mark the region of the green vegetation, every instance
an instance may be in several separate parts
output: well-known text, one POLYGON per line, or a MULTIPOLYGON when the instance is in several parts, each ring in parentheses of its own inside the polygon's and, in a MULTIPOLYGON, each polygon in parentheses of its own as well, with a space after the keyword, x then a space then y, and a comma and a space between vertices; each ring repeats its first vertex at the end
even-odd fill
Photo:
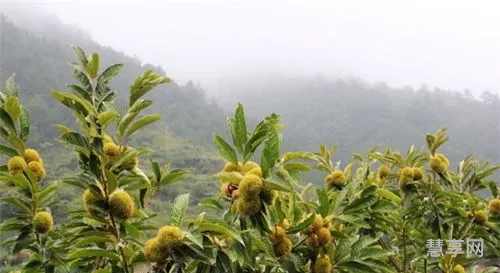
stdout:
MULTIPOLYGON (((499 167, 466 155, 473 153, 481 159, 499 162, 497 110, 500 103, 495 96, 486 96, 483 103, 453 92, 398 90, 382 85, 365 85, 355 81, 296 80, 255 81, 237 86, 242 92, 232 93, 232 98, 242 101, 251 114, 249 119, 240 104, 234 115, 225 119, 223 111, 192 83, 182 87, 164 76, 161 68, 147 65, 90 41, 71 36, 45 38, 21 30, 1 17, 3 47, 0 56, 0 80, 7 82, 0 97, 0 154, 0 211, 0 272, 141 272, 145 268, 154 272, 286 272, 423 272, 469 272, 480 260, 474 258, 445 256, 440 259, 426 256, 426 239, 482 238, 486 245, 485 259, 499 259, 500 201, 493 174, 499 167), (74 60, 67 40, 103 54, 88 55, 78 48, 74 70, 68 70, 67 60, 74 60), (453 138, 449 143, 444 130, 422 137, 425 133, 447 125, 453 138), (257 101, 255 89, 273 90, 257 101), (337 143, 342 143, 330 149, 322 144, 316 153, 318 143, 337 143)), ((225 101, 232 109, 237 101, 225 101)))
MULTIPOLYGON (((445 128, 425 136, 426 149, 411 148, 404 154, 390 148, 380 151, 374 147, 364 154, 354 153, 352 161, 342 164, 331 161, 337 146, 330 148, 321 144, 319 151, 282 152, 284 137, 281 132, 284 127, 278 114, 268 115, 251 130, 240 103, 234 114, 226 119, 229 137, 213 135, 215 150, 227 162, 212 176, 221 182, 208 183, 205 191, 220 189, 220 194, 200 200, 196 206, 201 211, 189 213, 190 193, 178 195, 168 209, 151 205, 162 188, 169 188, 175 183, 184 185, 192 169, 163 167, 149 155, 152 151, 147 147, 132 146, 131 141, 139 132, 148 131, 161 115, 144 112, 154 101, 143 97, 157 86, 171 82, 169 78, 148 70, 135 78, 129 89, 128 102, 121 112, 109 83, 122 71, 122 65, 117 64, 102 68, 99 54, 87 55, 80 47, 74 47, 78 62, 73 63, 76 84, 68 86, 71 92, 51 90, 52 97, 69 110, 79 126, 56 124, 60 134, 57 138, 78 160, 79 169, 59 181, 50 182, 45 177, 44 164, 50 160, 27 144, 32 128, 31 116, 19 98, 19 87, 12 76, 8 79, 0 98, 0 135, 3 141, 0 152, 7 157, 0 173, 4 195, 0 200, 12 206, 11 213, 0 225, 0 232, 9 236, 2 241, 2 247, 20 260, 12 269, 27 273, 81 272, 120 273, 139 272, 145 268, 149 272, 295 272, 299 273, 366 272, 464 272, 469 269, 477 271, 478 257, 445 253, 437 258, 427 255, 427 239, 441 239, 449 248, 451 239, 483 239, 485 246, 483 259, 500 259, 500 216, 498 212, 499 187, 490 178, 500 166, 466 157, 455 171, 450 168, 450 161, 441 149, 448 140, 445 128), (64 223, 55 222, 51 208, 58 203, 53 193, 66 187, 82 190, 78 206, 62 212, 70 213, 64 223), (304 182, 304 174, 314 170, 323 175, 319 186, 304 182), (481 190, 488 190, 488 196, 484 198, 477 194, 481 190)), ((492 272, 496 268, 490 267, 481 272, 492 272)))
MULTIPOLYGON (((136 76, 151 68, 156 73, 165 74, 159 66, 143 65, 138 60, 99 45, 93 41, 75 36, 73 31, 61 26, 56 36, 43 33, 31 33, 21 29, 9 22, 7 18, 1 17, 2 54, 0 54, 0 79, 3 83, 10 75, 15 74, 15 79, 23 89, 19 96, 31 113, 31 135, 27 145, 38 150, 46 159, 44 164, 47 181, 60 180, 64 175, 73 173, 78 166, 78 159, 72 156, 60 145, 54 142, 58 135, 58 130, 54 130, 54 124, 74 124, 74 118, 66 114, 60 115, 62 110, 47 90, 51 88, 60 90, 71 89, 66 85, 73 85, 73 71, 68 68, 68 60, 74 59, 69 42, 81 44, 102 53, 102 66, 108 66, 113 63, 124 64, 123 70, 110 84, 110 90, 120 90, 115 94, 117 102, 121 105, 128 103, 127 89, 136 76)), ((213 130, 223 131, 224 126, 224 113, 216 104, 210 101, 202 90, 192 84, 181 86, 173 82, 157 87, 157 91, 146 95, 150 99, 158 102, 146 109, 146 113, 159 113, 163 118, 148 129, 129 141, 132 146, 150 146, 156 151, 150 155, 159 162, 170 162, 173 168, 194 168, 194 172, 185 186, 175 185, 167 189, 160 190, 160 196, 151 203, 157 208, 168 208, 177 195, 190 192, 195 204, 197 200, 210 196, 216 192, 207 186, 215 180, 210 175, 224 164, 209 144, 213 130)), ((78 208, 81 204, 77 197, 84 193, 70 188, 63 188, 56 192, 56 199, 61 201, 53 206, 53 214, 57 221, 64 221, 68 208, 73 209, 78 208)), ((6 204, 0 204, 0 221, 10 216, 11 206, 6 204)))

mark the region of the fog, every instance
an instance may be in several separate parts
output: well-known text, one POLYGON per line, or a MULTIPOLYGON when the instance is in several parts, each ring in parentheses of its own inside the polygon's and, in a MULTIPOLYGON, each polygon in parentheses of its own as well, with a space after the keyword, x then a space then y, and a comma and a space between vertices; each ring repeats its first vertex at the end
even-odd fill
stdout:
POLYGON ((148 1, 31 1, 36 10, 43 9, 56 14, 65 23, 76 25, 88 31, 96 41, 137 57, 145 62, 161 65, 172 78, 181 83, 190 80, 200 83, 210 94, 217 95, 221 80, 236 77, 256 77, 277 74, 304 76, 322 75, 329 77, 357 76, 370 81, 383 81, 395 87, 406 85, 417 87, 424 83, 432 87, 437 86, 444 89, 463 90, 467 88, 478 94, 485 90, 496 92, 500 87, 500 20, 498 14, 499 3, 492 1, 372 1, 148 1))

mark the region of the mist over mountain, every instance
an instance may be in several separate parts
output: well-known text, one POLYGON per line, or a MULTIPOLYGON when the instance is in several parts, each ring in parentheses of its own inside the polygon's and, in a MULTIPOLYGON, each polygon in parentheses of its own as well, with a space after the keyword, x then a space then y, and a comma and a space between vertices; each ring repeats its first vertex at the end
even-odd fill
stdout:
POLYGON ((0 7, 0 12, 7 17, 9 21, 18 27, 40 38, 51 41, 57 41, 61 43, 70 43, 74 41, 78 41, 82 43, 93 43, 90 32, 75 25, 64 24, 59 17, 52 13, 44 11, 42 4, 38 4, 34 3, 30 4, 26 3, 12 3, 10 4, 2 4, 0 7))
MULTIPOLYGON (((72 76, 73 70, 69 63, 76 60, 71 45, 81 46, 89 54, 97 51, 101 56, 102 67, 121 62, 125 66, 121 74, 112 81, 111 87, 117 91, 117 105, 127 105, 129 94, 129 88, 135 78, 150 68, 157 73, 166 75, 161 67, 142 63, 137 59, 116 51, 111 48, 102 46, 84 36, 74 36, 73 28, 62 24, 58 25, 59 32, 57 36, 50 35, 51 28, 41 27, 37 30, 29 28, 25 29, 14 24, 10 17, 2 15, 0 22, 0 80, 2 84, 10 75, 15 74, 15 78, 21 89, 20 94, 23 104, 31 114, 31 132, 28 145, 40 151, 44 156, 48 180, 60 180, 66 175, 74 172, 78 165, 77 158, 55 139, 61 134, 53 124, 62 124, 69 125, 77 131, 78 125, 66 109, 62 108, 50 94, 49 89, 66 90, 66 85, 76 83, 72 76)), ((194 202, 214 193, 205 186, 214 182, 210 175, 221 167, 222 160, 216 157, 210 145, 213 131, 224 132, 224 112, 198 85, 189 82, 182 85, 176 84, 174 78, 174 82, 158 88, 146 96, 155 102, 146 112, 161 113, 161 120, 131 140, 129 144, 137 147, 154 146, 155 152, 150 156, 162 164, 169 162, 175 167, 187 167, 196 168, 193 174, 184 185, 177 185, 162 193, 158 200, 160 206, 166 207, 178 193, 191 192, 194 202)), ((53 209, 58 218, 65 215, 64 211, 80 202, 77 192, 65 188, 58 192, 58 199, 63 201, 53 209)), ((148 168, 149 164, 146 158, 141 164, 148 168)), ((10 210, 2 206, 0 210, 5 212, 10 210)), ((9 217, 7 213, 1 217, 9 217)))
POLYGON ((77 1, 73 0, 51 1, 30 1, 30 3, 43 2, 39 7, 57 14, 65 22, 79 26, 90 31, 94 39, 100 43, 137 56, 149 63, 162 64, 170 75, 182 83, 192 80, 199 81, 209 94, 217 94, 220 80, 257 73, 270 75, 275 74, 299 75, 310 77, 318 73, 330 77, 358 76, 369 82, 385 81, 389 86, 399 88, 407 85, 417 88, 424 83, 433 88, 461 90, 469 88, 476 97, 486 90, 495 93, 500 87, 498 72, 500 68, 500 34, 497 30, 500 20, 496 12, 498 8, 495 1, 458 1, 446 0, 438 1, 424 0, 410 3, 393 0, 324 1, 320 0, 304 1, 231 1, 221 0, 199 1, 157 1, 153 0, 133 1, 101 0, 77 1))
MULTIPOLYGON (((34 122, 39 125, 36 129, 38 137, 45 140, 55 137, 57 132, 52 129, 51 124, 65 122, 59 112, 57 103, 50 97, 49 89, 65 89, 66 85, 72 83, 72 70, 68 63, 75 60, 72 50, 70 45, 78 45, 89 53, 97 52, 102 55, 103 67, 116 63, 123 63, 125 67, 121 75, 117 78, 112 87, 118 90, 118 100, 122 105, 128 98, 128 89, 134 78, 148 69, 152 69, 158 73, 165 74, 164 70, 158 66, 147 64, 142 64, 137 58, 133 58, 107 47, 103 47, 84 36, 74 36, 76 29, 51 20, 47 26, 40 22, 39 28, 33 29, 29 27, 22 29, 14 24, 17 20, 4 17, 1 22, 1 36, 2 40, 0 80, 4 81, 9 76, 14 73, 22 89, 21 95, 27 100, 27 104, 33 113, 34 122), (54 35, 52 25, 57 24, 58 35, 54 35)), ((152 111, 160 111, 165 122, 161 124, 170 131, 178 135, 184 135, 186 139, 204 143, 210 141, 211 136, 210 129, 216 128, 223 129, 223 112, 205 93, 200 87, 190 81, 184 85, 177 85, 175 82, 166 87, 162 87, 151 94, 151 98, 159 100, 152 106, 152 111)), ((30 22, 38 21, 32 18, 30 22)))
POLYGON ((319 143, 330 145, 340 143, 335 159, 347 160, 353 152, 362 152, 377 145, 381 150, 389 145, 404 152, 413 144, 418 148, 425 148, 425 134, 434 132, 442 127, 447 127, 451 139, 442 149, 455 160, 462 160, 464 155, 471 154, 479 158, 498 162, 500 158, 500 124, 498 120, 500 113, 500 101, 497 95, 487 92, 483 93, 480 100, 464 93, 436 88, 432 90, 424 86, 418 89, 406 88, 394 89, 383 83, 371 84, 358 79, 330 79, 319 76, 314 78, 282 76, 270 76, 255 78, 234 78, 221 83, 221 92, 219 96, 219 102, 225 109, 230 110, 236 102, 242 102, 250 111, 249 115, 255 118, 260 118, 271 111, 280 112, 287 127, 284 131, 285 147, 292 149, 314 150, 318 148, 319 143))

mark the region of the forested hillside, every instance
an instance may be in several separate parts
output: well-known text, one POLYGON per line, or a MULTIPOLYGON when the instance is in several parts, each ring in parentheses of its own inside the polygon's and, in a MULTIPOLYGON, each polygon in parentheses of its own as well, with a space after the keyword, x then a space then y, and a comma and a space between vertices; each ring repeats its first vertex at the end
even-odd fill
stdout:
MULTIPOLYGON (((74 38, 69 42, 69 37, 74 37, 74 31, 67 26, 67 37, 61 36, 59 41, 50 35, 45 36, 43 32, 30 32, 19 28, 10 22, 8 18, 3 17, 0 24, 1 28, 0 81, 4 82, 7 77, 14 73, 22 90, 21 95, 31 112, 34 125, 31 142, 53 152, 57 162, 67 166, 66 155, 57 149, 60 145, 53 140, 59 135, 53 124, 70 122, 68 115, 60 115, 63 110, 50 95, 49 89, 66 90, 66 85, 74 83, 71 76, 72 71, 68 63, 74 56, 71 48, 72 44, 80 46, 88 52, 99 52, 102 56, 103 66, 122 62, 125 66, 121 75, 113 82, 112 87, 118 91, 118 99, 123 106, 127 98, 129 86, 135 77, 149 68, 160 74, 166 74, 161 67, 150 65, 142 65, 139 60, 99 45, 91 40, 81 37, 78 41, 74 38)), ((182 165, 185 160, 195 161, 204 156, 202 152, 191 152, 190 147, 195 150, 193 143, 200 147, 205 145, 211 141, 212 130, 223 131, 224 115, 221 109, 207 97, 203 90, 191 83, 182 86, 175 83, 170 83, 165 87, 161 87, 150 95, 155 102, 150 111, 161 113, 162 119, 153 129, 156 133, 146 140, 162 143, 164 148, 169 150, 178 157, 172 159, 174 164, 178 163, 182 165), (179 145, 169 145, 165 143, 184 143, 179 145), (189 154, 194 158, 187 158, 189 154), (184 153, 177 151, 182 149, 184 153)), ((54 168, 62 168, 61 164, 54 164, 54 168)), ((63 30, 59 30, 59 34, 63 35, 63 30)))
MULTIPOLYGON (((57 29, 59 37, 49 33, 46 36, 43 28, 28 31, 15 25, 7 17, 2 17, 0 23, 1 52, 0 57, 0 83, 14 73, 21 90, 20 95, 30 112, 33 124, 29 144, 46 155, 47 177, 52 180, 61 180, 61 174, 74 172, 77 162, 73 154, 69 153, 56 139, 60 134, 53 124, 76 124, 67 109, 62 108, 50 95, 49 89, 67 90, 66 85, 75 83, 71 75, 72 70, 68 62, 76 60, 70 45, 79 45, 89 53, 99 52, 104 66, 119 63, 125 64, 123 72, 112 82, 112 88, 117 90, 119 105, 127 105, 129 88, 135 77, 150 69, 160 74, 166 74, 161 67, 141 64, 139 60, 100 45, 82 36, 76 40, 75 29, 62 25, 57 29)), ((157 202, 159 206, 167 206, 178 193, 192 192, 193 202, 211 195, 218 189, 208 190, 206 185, 214 182, 210 175, 221 167, 222 162, 215 154, 210 145, 213 131, 224 132, 224 113, 213 101, 208 98, 203 90, 191 83, 184 85, 176 84, 175 81, 159 88, 147 96, 154 101, 148 112, 161 113, 161 120, 148 130, 132 139, 133 144, 139 146, 155 146, 155 151, 151 156, 160 162, 172 162, 173 167, 183 167, 196 168, 184 186, 177 185, 161 195, 157 202)), ((57 216, 64 216, 64 210, 80 204, 81 200, 75 197, 75 193, 65 188, 57 192, 62 203, 55 207, 57 216)), ((7 208, 3 204, 0 211, 7 212, 7 208)), ((9 214, 2 213, 2 218, 9 214)))
POLYGON ((390 143, 392 147, 404 152, 413 144, 420 148, 425 146, 425 139, 421 136, 447 126, 451 140, 444 150, 455 160, 462 159, 465 154, 472 154, 478 158, 500 162, 500 125, 498 119, 500 112, 500 103, 498 96, 485 92, 482 96, 482 100, 477 100, 461 92, 442 90, 429 90, 425 87, 415 90, 408 88, 394 89, 385 84, 368 84, 358 80, 330 80, 320 77, 313 78, 285 77, 266 77, 258 80, 230 79, 222 83, 220 102, 226 109, 231 109, 237 101, 242 102, 255 117, 260 117, 273 110, 282 115, 287 128, 284 132, 287 140, 284 147, 298 149, 315 149, 318 143, 332 144, 339 142, 340 146, 336 154, 338 159, 348 160, 351 152, 361 152, 377 145, 383 149, 390 143))
MULTIPOLYGON (((124 70, 113 86, 118 92, 120 101, 125 102, 130 82, 136 75, 150 68, 159 73, 166 74, 161 67, 150 65, 142 65, 138 60, 117 52, 110 48, 103 47, 92 41, 83 38, 69 42, 64 40, 60 41, 20 29, 3 17, 1 23, 2 29, 1 33, 2 45, 0 80, 3 81, 14 72, 16 75, 16 79, 22 87, 23 95, 32 111, 37 125, 36 129, 37 135, 33 141, 52 139, 56 134, 51 125, 63 121, 58 109, 49 95, 48 88, 64 90, 67 84, 72 83, 71 76, 72 71, 68 65, 68 60, 74 60, 71 44, 80 46, 88 52, 101 52, 104 66, 116 63, 126 64, 124 70)), ((160 89, 150 97, 158 100, 152 111, 160 110, 164 121, 163 125, 168 125, 168 129, 176 135, 195 142, 206 143, 211 139, 211 130, 222 127, 223 112, 213 102, 208 99, 203 90, 190 83, 183 86, 173 83, 160 89)))

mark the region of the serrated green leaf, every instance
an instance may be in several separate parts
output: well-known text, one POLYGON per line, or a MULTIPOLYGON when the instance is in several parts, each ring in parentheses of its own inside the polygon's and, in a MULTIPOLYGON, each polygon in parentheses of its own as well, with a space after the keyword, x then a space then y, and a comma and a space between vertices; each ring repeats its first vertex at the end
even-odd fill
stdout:
POLYGON ((13 121, 9 114, 4 110, 5 109, 0 108, 0 119, 10 132, 16 133, 16 129, 13 121))
POLYGON ((248 160, 259 146, 265 141, 268 133, 269 126, 266 125, 265 122, 261 122, 256 128, 247 142, 244 148, 244 160, 248 160))
POLYGON ((363 249, 365 249, 373 244, 378 241, 378 239, 382 236, 373 237, 365 236, 361 236, 351 247, 351 257, 358 257, 358 256, 363 249))
POLYGON ((19 230, 25 226, 26 226, 26 224, 25 220, 23 220, 15 218, 11 218, 4 221, 0 224, 0 231, 2 232, 11 231, 15 231, 19 230))
POLYGON ((3 145, 0 145, 0 153, 5 155, 9 157, 17 156, 18 154, 17 150, 3 145))
POLYGON ((231 116, 227 116, 229 117, 226 117, 226 125, 229 133, 234 145, 239 149, 237 142, 236 127, 235 122, 235 118, 231 116))
POLYGON ((212 222, 205 221, 205 222, 198 223, 201 232, 211 231, 212 232, 216 232, 224 235, 229 236, 233 239, 243 244, 243 241, 241 237, 236 230, 233 229, 233 228, 226 225, 224 223, 212 222))
POLYGON ((223 207, 216 199, 212 198, 205 198, 207 199, 203 199, 199 204, 199 205, 204 207, 211 208, 221 211, 223 210, 223 207))
POLYGON ((198 247, 203 248, 203 236, 199 230, 200 229, 194 228, 190 228, 186 234, 186 238, 190 241, 197 245, 198 247))
POLYGON ((24 201, 17 197, 11 196, 7 197, 0 198, 0 200, 6 203, 8 203, 24 211, 28 214, 32 213, 31 212, 31 209, 29 205, 24 201))
POLYGON ((136 78, 133 85, 130 87, 130 91, 129 106, 132 106, 136 101, 154 88, 161 84, 171 82, 171 78, 161 76, 152 72, 152 70, 148 70, 141 75, 136 78))
POLYGON ((498 193, 498 188, 495 181, 490 181, 488 185, 493 197, 496 198, 498 198, 499 194, 498 193))
POLYGON ((214 175, 213 176, 213 177, 219 180, 228 183, 237 184, 245 177, 239 172, 220 172, 214 175))
POLYGON ((259 250, 263 252, 267 255, 274 255, 274 251, 271 242, 268 241, 270 239, 265 238, 261 237, 259 233, 254 230, 252 230, 249 234, 250 236, 252 245, 256 247, 259 250), (268 244, 265 243, 266 239, 267 239, 268 244))
POLYGON ((73 50, 76 56, 84 67, 87 67, 87 63, 88 63, 87 57, 83 49, 79 47, 75 46, 72 46, 73 50))
POLYGON ((221 156, 230 162, 234 164, 238 164, 238 160, 237 155, 233 148, 221 137, 217 135, 214 134, 213 139, 214 143, 219 154, 221 156))
POLYGON ((366 208, 374 204, 377 200, 376 196, 370 195, 365 197, 355 199, 355 200, 345 207, 344 212, 346 214, 365 209, 366 208))
POLYGON ((136 240, 141 240, 143 236, 141 231, 133 224, 132 223, 122 222, 121 224, 123 225, 128 235, 135 239, 136 240))
POLYGON ((361 197, 365 197, 374 193, 375 193, 378 188, 376 185, 370 185, 361 192, 361 197))
POLYGON ((286 152, 283 157, 285 161, 293 160, 294 159, 310 160, 314 160, 318 157, 314 153, 305 151, 301 151, 303 152, 286 152))
POLYGON ((188 177, 189 174, 191 173, 192 169, 187 169, 183 168, 185 169, 174 169, 164 174, 160 181, 160 185, 167 186, 167 185, 171 185, 175 183, 183 180, 188 177))
POLYGON ((144 181, 136 181, 133 183, 127 184, 124 188, 125 190, 130 191, 140 190, 147 189, 150 187, 150 184, 144 181))
POLYGON ((13 121, 15 121, 19 118, 21 111, 20 105, 18 97, 14 96, 12 96, 8 98, 4 105, 4 108, 5 110, 9 115, 13 121))
POLYGON ((55 99, 59 101, 71 109, 78 114, 82 114, 85 118, 89 113, 95 115, 97 115, 96 111, 90 103, 79 97, 72 94, 51 90, 52 95, 55 99))
POLYGON ((111 110, 107 110, 107 111, 100 113, 98 117, 99 122, 103 128, 105 128, 109 125, 109 121, 110 122, 117 117, 118 117, 118 115, 115 111, 111 110))
POLYGON ((24 266, 22 271, 24 272, 22 273, 35 273, 46 272, 45 268, 43 266, 43 261, 37 257, 30 257, 30 259, 24 266))
POLYGON ((30 183, 24 175, 18 175, 14 176, 10 175, 7 173, 0 173, 0 181, 8 181, 14 184, 18 187, 25 190, 31 190, 31 185, 30 183))
POLYGON ((111 243, 116 242, 116 239, 110 234, 109 234, 105 236, 87 236, 83 237, 75 243, 75 247, 80 248, 80 247, 84 247, 90 244, 95 243, 111 243))
POLYGON ((151 165, 155 178, 156 182, 159 182, 161 179, 162 175, 160 167, 158 163, 159 162, 153 161, 150 157, 150 161, 151 165))
POLYGON ((86 90, 79 86, 75 85, 67 85, 67 88, 71 90, 74 94, 91 103, 92 103, 91 93, 87 90, 86 90))
POLYGON ((385 256, 390 255, 390 252, 386 251, 386 250, 375 247, 368 247, 360 250, 359 255, 359 257, 362 259, 373 258, 379 258, 385 256))
POLYGON ((105 174, 106 178, 107 188, 109 192, 113 192, 118 186, 118 180, 115 174, 110 171, 106 170, 105 169, 105 174))
POLYGON ((103 71, 99 76, 97 80, 96 89, 97 92, 101 93, 105 91, 104 89, 110 80, 120 74, 123 69, 124 65, 122 64, 115 64, 111 66, 110 66, 103 71))
POLYGON ((234 122, 235 138, 236 136, 235 143, 236 147, 238 148, 240 152, 243 152, 243 148, 247 141, 247 134, 248 134, 243 106, 242 106, 240 102, 236 110, 234 122))
POLYGON ((292 186, 290 185, 282 175, 278 174, 274 174, 266 178, 266 188, 272 190, 283 191, 288 192, 292 192, 293 190, 292 186))
MULTIPOLYGON (((134 161, 133 157, 138 157, 141 153, 139 153, 139 150, 129 149, 122 153, 113 161, 113 165, 111 166, 110 171, 113 171, 124 165, 126 165, 130 162, 134 161)), ((151 152, 150 151, 150 150, 143 150, 142 153, 151 152)))
POLYGON ((84 190, 87 189, 87 180, 79 177, 67 177, 62 180, 63 183, 69 184, 73 186, 75 186, 84 190))
POLYGON ((377 194, 382 197, 395 202, 397 203, 401 203, 401 198, 395 194, 385 189, 379 188, 377 188, 376 191, 377 194))
POLYGON ((68 257, 69 260, 71 260, 89 257, 105 257, 109 258, 113 260, 119 261, 119 256, 113 252, 112 251, 96 248, 87 248, 85 249, 78 249, 72 252, 68 257))
POLYGON ((339 264, 339 266, 345 270, 347 272, 359 272, 374 273, 378 273, 372 267, 360 261, 350 260, 351 261, 346 261, 339 264))
POLYGON ((178 196, 176 199, 175 198, 170 215, 170 223, 173 225, 177 226, 181 226, 183 222, 184 216, 185 213, 189 204, 189 193, 178 196))
POLYGON ((68 127, 64 125, 58 124, 54 124, 54 127, 58 129, 61 133, 65 134, 66 133, 73 132, 71 131, 73 130, 68 127))
POLYGON ((136 131, 154 122, 158 121, 161 117, 159 114, 151 114, 153 115, 148 115, 140 118, 135 121, 135 122, 131 124, 129 128, 125 131, 124 136, 129 136, 135 132, 136 131))
POLYGON ((215 260, 210 254, 206 253, 201 249, 195 245, 191 244, 186 244, 186 246, 181 249, 182 253, 187 255, 187 256, 200 262, 202 262, 202 264, 215 264, 215 260))
POLYGON ((319 203, 319 207, 318 209, 322 217, 326 217, 329 213, 330 206, 328 196, 325 190, 323 189, 317 189, 317 194, 319 203))
POLYGON ((287 170, 288 171, 310 171, 311 169, 311 167, 303 163, 295 162, 291 162, 283 165, 283 168, 287 170))
POLYGON ((92 150, 91 145, 85 137, 78 133, 74 132, 70 132, 64 134, 57 139, 63 143, 64 143, 74 147, 81 151, 88 151, 92 150))
POLYGON ((8 132, 7 136, 4 136, 4 139, 10 143, 14 148, 18 150, 21 154, 24 153, 25 147, 24 141, 23 141, 13 132, 9 133, 8 132))
POLYGON ((92 85, 87 75, 87 74, 80 70, 76 69, 75 69, 73 73, 73 77, 82 85, 81 87, 87 92, 90 94, 92 93, 92 85))
POLYGON ((350 245, 348 239, 340 239, 339 241, 338 239, 337 245, 334 256, 334 260, 338 262, 342 261, 345 258, 349 255, 350 251, 350 245))
POLYGON ((14 73, 6 80, 5 85, 5 94, 9 97, 14 96, 18 96, 20 89, 19 85, 15 82, 15 78, 16 74, 14 73))
POLYGON ((372 207, 373 212, 382 213, 394 212, 398 207, 394 204, 387 200, 381 199, 380 198, 372 207))
POLYGON ((154 103, 150 100, 141 100, 143 99, 136 101, 128 110, 126 114, 119 123, 118 128, 119 135, 123 135, 128 127, 129 125, 133 120, 141 111, 150 106, 154 103))
POLYGON ((288 230, 288 233, 292 233, 291 234, 299 232, 310 226, 314 221, 315 219, 315 214, 312 214, 307 218, 296 225, 292 227, 288 230))
POLYGON ((39 192, 38 196, 38 200, 40 204, 42 204, 46 202, 50 199, 52 199, 53 194, 57 188, 57 184, 56 183, 52 183, 54 184, 47 185, 44 189, 39 192))
POLYGON ((280 142, 279 137, 277 132, 273 127, 269 132, 267 139, 264 143, 264 148, 261 155, 261 159, 260 164, 262 168, 263 177, 267 177, 270 173, 276 162, 279 157, 280 147, 280 142))
POLYGON ((20 106, 21 111, 20 114, 20 127, 19 138, 24 142, 26 142, 28 139, 30 131, 30 115, 28 111, 22 106, 20 106))

